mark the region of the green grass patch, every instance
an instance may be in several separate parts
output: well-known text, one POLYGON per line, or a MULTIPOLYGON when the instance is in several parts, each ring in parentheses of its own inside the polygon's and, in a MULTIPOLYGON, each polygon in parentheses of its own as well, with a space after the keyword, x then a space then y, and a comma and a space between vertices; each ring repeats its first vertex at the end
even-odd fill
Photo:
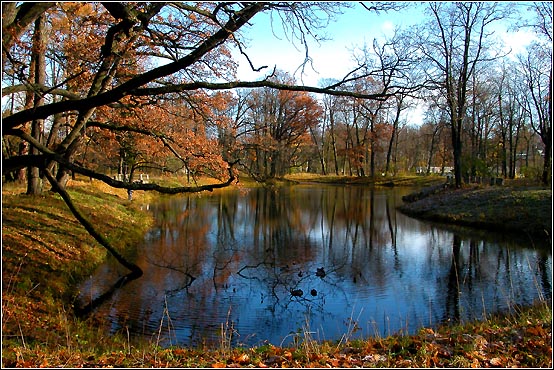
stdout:
POLYGON ((349 176, 323 175, 304 173, 299 173, 285 176, 285 179, 302 183, 313 183, 345 185, 362 185, 382 187, 407 186, 428 186, 446 182, 443 176, 422 176, 410 175, 378 177, 373 178, 369 177, 349 176))
POLYGON ((447 190, 427 196, 414 202, 404 204, 399 208, 402 212, 415 217, 435 221, 451 223, 497 231, 505 231, 524 234, 543 239, 550 239, 552 234, 552 221, 551 217, 552 207, 552 189, 521 187, 514 187, 478 187, 447 190))

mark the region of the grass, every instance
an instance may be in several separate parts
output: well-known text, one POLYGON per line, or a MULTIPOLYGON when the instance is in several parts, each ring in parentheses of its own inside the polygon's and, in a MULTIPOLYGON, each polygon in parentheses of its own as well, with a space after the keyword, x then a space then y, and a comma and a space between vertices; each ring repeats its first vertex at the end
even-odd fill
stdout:
POLYGON ((179 347, 161 348, 152 344, 130 345, 115 340, 110 351, 94 351, 87 345, 17 347, 2 366, 35 367, 44 366, 91 367, 263 367, 387 367, 540 367, 551 368, 552 363, 551 336, 551 307, 543 303, 538 305, 519 310, 509 315, 491 316, 488 320, 453 326, 444 326, 435 330, 423 327, 416 335, 407 336, 397 335, 342 343, 314 341, 309 332, 295 346, 281 347, 270 345, 248 348, 185 348, 179 347))
POLYGON ((443 176, 427 176, 405 175, 392 177, 388 176, 384 177, 379 176, 374 179, 367 177, 349 176, 321 175, 304 173, 285 175, 285 179, 296 182, 311 183, 333 184, 352 185, 370 185, 380 187, 407 186, 428 186, 446 182, 443 176))
MULTIPOLYGON (((75 298, 75 288, 106 256, 104 249, 95 242, 74 219, 59 196, 48 192, 39 197, 25 196, 23 186, 5 185, 2 190, 3 241, 2 256, 2 367, 287 367, 429 367, 433 366, 466 367, 551 367, 551 304, 540 302, 533 306, 518 309, 504 315, 490 316, 487 320, 455 326, 444 326, 437 329, 423 329, 414 336, 400 335, 352 340, 350 333, 356 328, 355 317, 339 342, 319 342, 312 332, 308 321, 298 334, 298 340, 288 348, 269 345, 250 348, 232 348, 231 343, 234 328, 228 323, 223 324, 220 348, 185 348, 179 347, 161 348, 155 337, 150 341, 132 342, 125 333, 110 335, 92 319, 78 319, 73 313, 72 303, 75 298)), ((72 181, 69 191, 82 210, 102 233, 108 237, 124 256, 131 257, 135 248, 152 222, 149 215, 140 210, 140 203, 150 201, 157 195, 134 192, 134 202, 128 202, 125 190, 109 188, 98 181, 72 181)), ((531 196, 543 203, 543 196, 540 191, 531 196)), ((178 179, 177 184, 186 184, 178 179)))
MULTIPOLYGON (((3 356, 6 348, 27 348, 36 344, 53 343, 63 343, 68 349, 87 343, 99 341, 103 334, 89 329, 88 324, 74 318, 72 304, 75 298, 75 286, 91 273, 93 269, 106 258, 106 251, 96 243, 73 217, 61 198, 56 194, 47 191, 41 196, 25 196, 23 186, 5 185, 2 190, 2 318, 3 356)), ((73 181, 68 190, 74 200, 100 232, 106 236, 120 252, 129 258, 134 253, 136 244, 141 241, 153 221, 149 215, 140 211, 138 202, 128 202, 125 190, 113 190, 98 182, 73 181)), ((142 196, 138 193, 135 198, 142 196)))
POLYGON ((467 187, 460 189, 449 189, 428 196, 413 202, 404 204, 399 208, 403 213, 423 219, 475 227, 489 230, 527 234, 535 238, 550 239, 552 234, 552 190, 539 187, 517 186, 512 185, 503 187, 477 186, 467 187))

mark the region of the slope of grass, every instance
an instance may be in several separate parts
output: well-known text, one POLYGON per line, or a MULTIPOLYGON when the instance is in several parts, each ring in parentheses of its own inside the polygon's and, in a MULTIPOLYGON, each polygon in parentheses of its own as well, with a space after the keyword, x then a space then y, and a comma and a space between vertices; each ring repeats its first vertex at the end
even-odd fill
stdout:
POLYGON ((447 189, 438 193, 431 194, 416 201, 404 204, 398 209, 407 215, 429 220, 457 224, 498 231, 504 231, 527 234, 536 237, 550 239, 552 234, 552 193, 551 189, 513 186, 509 187, 476 187, 457 189, 447 189))
MULTIPOLYGON (((3 356, 6 346, 28 346, 34 343, 68 343, 67 330, 74 325, 82 325, 73 318, 72 307, 77 283, 83 280, 106 256, 106 252, 84 229, 74 218, 59 195, 46 191, 42 196, 26 196, 22 186, 7 185, 2 188, 2 322, 3 356)), ((136 244, 142 241, 145 233, 152 223, 152 217, 139 209, 138 202, 128 202, 125 190, 112 190, 99 183, 73 181, 68 190, 75 203, 102 234, 127 258, 132 257, 136 244)))

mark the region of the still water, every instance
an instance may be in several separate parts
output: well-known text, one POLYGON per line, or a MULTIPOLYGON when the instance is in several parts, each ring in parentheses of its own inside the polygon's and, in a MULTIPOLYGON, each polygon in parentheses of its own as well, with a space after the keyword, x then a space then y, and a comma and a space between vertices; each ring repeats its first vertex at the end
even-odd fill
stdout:
MULTIPOLYGON (((399 333, 412 333, 423 326, 433 326, 447 321, 468 320, 543 298, 551 298, 552 262, 550 248, 536 248, 533 241, 461 229, 450 230, 408 217, 395 210, 409 189, 374 190, 359 186, 298 186, 273 189, 227 189, 209 194, 172 197, 147 206, 158 221, 139 248, 135 262, 143 269, 144 275, 116 290, 90 313, 111 328, 112 332, 122 331, 134 337, 145 337, 165 346, 174 345, 219 344, 223 339, 234 345, 289 344, 307 337, 319 340, 336 340, 399 333)), ((116 280, 127 272, 114 261, 107 261, 81 288, 80 305, 86 305, 109 290, 116 280)))

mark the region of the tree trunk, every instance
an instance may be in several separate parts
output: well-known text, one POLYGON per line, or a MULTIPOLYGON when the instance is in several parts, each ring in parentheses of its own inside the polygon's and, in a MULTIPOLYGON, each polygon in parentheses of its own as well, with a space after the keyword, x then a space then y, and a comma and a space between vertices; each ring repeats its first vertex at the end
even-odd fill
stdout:
POLYGON ((544 158, 544 162, 542 176, 541 180, 544 185, 549 185, 549 177, 551 166, 551 153, 552 155, 551 149, 552 143, 551 138, 552 132, 550 124, 547 130, 547 134, 543 141, 545 145, 544 158))
POLYGON ((393 122, 393 127, 387 151, 386 161, 385 172, 388 176, 390 169, 390 165, 392 153, 393 146, 398 128, 398 126, 402 109, 402 105, 404 97, 402 96, 396 96, 396 111, 395 118, 393 122))
POLYGON ((333 113, 330 113, 331 134, 331 140, 333 157, 335 165, 335 173, 338 177, 339 175, 339 166, 337 152, 336 143, 335 132, 334 117, 333 113))
MULTIPOLYGON (((45 54, 46 44, 45 20, 45 16, 41 15, 35 22, 35 29, 33 39, 33 43, 31 68, 33 68, 34 82, 40 85, 44 85, 46 81, 45 54)), ((39 195, 42 189, 40 175, 39 167, 29 167, 27 171, 27 194, 32 195, 39 195)), ((37 119, 32 121, 31 126, 31 136, 41 142, 43 119, 37 119)), ((36 92, 33 95, 33 106, 38 107, 44 104, 42 93, 36 92)), ((30 155, 36 155, 40 154, 37 148, 30 146, 30 155)))
POLYGON ((370 171, 370 175, 371 179, 375 179, 375 139, 374 120, 370 118, 370 171))
POLYGON ((453 154, 454 168, 455 186, 459 189, 462 185, 462 161, 461 163, 462 149, 461 134, 455 125, 458 125, 454 122, 452 125, 452 138, 453 154))
POLYGON ((434 130, 431 140, 429 151, 427 167, 426 171, 426 175, 430 175, 430 170, 434 153, 435 141, 435 133, 436 131, 434 130))
MULTIPOLYGON (((544 118, 544 125, 542 125, 546 134, 542 139, 545 146, 544 159, 543 171, 542 176, 542 182, 545 186, 549 184, 549 175, 551 171, 552 167, 552 127, 552 101, 551 98, 547 108, 547 113, 544 118)), ((549 91, 552 92, 552 69, 551 67, 549 77, 549 91)))

